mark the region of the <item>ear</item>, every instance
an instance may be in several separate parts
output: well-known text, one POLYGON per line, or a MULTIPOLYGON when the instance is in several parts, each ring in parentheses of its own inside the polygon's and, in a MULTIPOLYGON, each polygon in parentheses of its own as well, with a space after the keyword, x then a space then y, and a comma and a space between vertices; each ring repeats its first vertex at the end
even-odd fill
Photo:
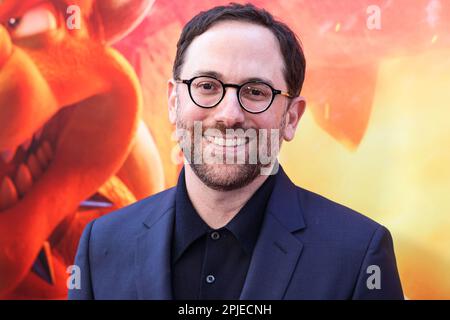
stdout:
POLYGON ((283 135, 284 140, 289 141, 293 140, 299 121, 303 115, 306 107, 306 101, 304 97, 301 96, 294 98, 287 110, 286 115, 286 120, 283 135))
POLYGON ((168 82, 168 102, 169 120, 171 124, 176 124, 177 104, 178 96, 176 88, 176 84, 174 80, 172 79, 171 78, 168 82))

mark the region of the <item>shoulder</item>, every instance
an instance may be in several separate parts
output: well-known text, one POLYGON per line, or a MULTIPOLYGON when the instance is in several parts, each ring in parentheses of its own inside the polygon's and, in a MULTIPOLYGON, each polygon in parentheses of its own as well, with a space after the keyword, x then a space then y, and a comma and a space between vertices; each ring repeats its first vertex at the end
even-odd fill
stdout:
POLYGON ((110 239, 113 237, 126 236, 133 234, 139 233, 142 229, 144 222, 161 213, 168 210, 174 206, 174 200, 175 188, 170 188, 154 195, 148 197, 118 210, 114 211, 94 220, 91 224, 91 234, 100 237, 110 239))
MULTIPOLYGON (((329 290, 334 291, 340 299, 346 299, 351 297, 355 299, 402 299, 402 290, 398 275, 392 238, 388 230, 377 222, 354 210, 308 190, 296 186, 297 201, 304 223, 304 227, 293 234, 303 245, 302 258, 300 262, 301 274, 308 274, 311 281, 317 281, 313 287, 321 288, 326 278, 329 290), (383 284, 383 290, 368 290, 367 283, 368 278, 373 272, 374 266, 383 270, 380 280, 383 284), (340 288, 335 291, 331 288, 340 288), (319 275, 318 279, 313 277, 319 275)), ((320 290, 312 294, 320 294, 320 290)))
POLYGON ((296 186, 299 204, 301 209, 310 240, 316 240, 320 242, 330 242, 339 243, 347 247, 353 247, 361 245, 366 246, 372 239, 377 231, 389 232, 382 225, 368 217, 352 209, 306 189, 296 186))
POLYGON ((344 205, 338 203, 323 196, 298 186, 296 187, 300 204, 306 216, 305 218, 314 223, 320 223, 327 222, 330 224, 336 224, 342 227, 350 226, 353 227, 357 226, 359 227, 376 228, 380 226, 378 223, 364 215, 344 205))

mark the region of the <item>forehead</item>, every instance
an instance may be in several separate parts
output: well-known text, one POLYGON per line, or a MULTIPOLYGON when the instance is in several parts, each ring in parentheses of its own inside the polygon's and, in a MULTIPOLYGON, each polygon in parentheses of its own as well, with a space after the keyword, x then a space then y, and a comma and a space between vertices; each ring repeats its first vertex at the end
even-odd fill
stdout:
POLYGON ((279 46, 278 40, 268 28, 258 25, 246 22, 228 21, 224 21, 214 25, 204 33, 194 39, 188 48, 184 58, 184 63, 182 68, 181 77, 190 77, 196 75, 201 71, 213 71, 223 75, 223 81, 236 82, 240 82, 248 78, 261 78, 272 79, 273 83, 280 85, 284 83, 283 73, 284 63, 279 46))

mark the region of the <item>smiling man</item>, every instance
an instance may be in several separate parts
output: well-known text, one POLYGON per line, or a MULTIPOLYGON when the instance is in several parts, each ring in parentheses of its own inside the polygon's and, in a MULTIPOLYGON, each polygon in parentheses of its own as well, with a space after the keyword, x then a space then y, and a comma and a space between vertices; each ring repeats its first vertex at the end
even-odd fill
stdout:
POLYGON ((73 299, 403 299, 403 294, 398 275, 391 237, 387 229, 358 213, 293 184, 276 160, 281 142, 292 140, 305 108, 305 99, 300 96, 306 65, 302 49, 294 33, 284 24, 274 19, 268 12, 250 5, 229 4, 202 12, 186 24, 178 43, 172 78, 168 83, 169 118, 176 125, 178 139, 186 161, 180 174, 177 186, 94 221, 85 230, 80 242, 76 262, 81 271, 81 285, 70 290, 69 297, 73 299))

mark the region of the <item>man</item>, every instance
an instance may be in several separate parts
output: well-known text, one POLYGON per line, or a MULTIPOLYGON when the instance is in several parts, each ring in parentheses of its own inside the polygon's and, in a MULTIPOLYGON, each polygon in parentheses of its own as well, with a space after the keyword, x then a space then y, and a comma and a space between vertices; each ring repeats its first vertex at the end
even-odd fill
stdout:
POLYGON ((88 225, 81 239, 75 264, 81 269, 81 288, 70 290, 69 298, 78 299, 403 299, 390 233, 386 228, 351 210, 293 184, 276 161, 279 146, 283 140, 289 141, 293 139, 299 121, 305 109, 305 100, 300 96, 305 70, 304 55, 294 33, 284 24, 275 20, 269 13, 250 5, 230 4, 200 13, 185 26, 178 43, 172 78, 168 84, 169 118, 176 126, 180 145, 187 161, 180 175, 177 186, 94 221, 88 225))

